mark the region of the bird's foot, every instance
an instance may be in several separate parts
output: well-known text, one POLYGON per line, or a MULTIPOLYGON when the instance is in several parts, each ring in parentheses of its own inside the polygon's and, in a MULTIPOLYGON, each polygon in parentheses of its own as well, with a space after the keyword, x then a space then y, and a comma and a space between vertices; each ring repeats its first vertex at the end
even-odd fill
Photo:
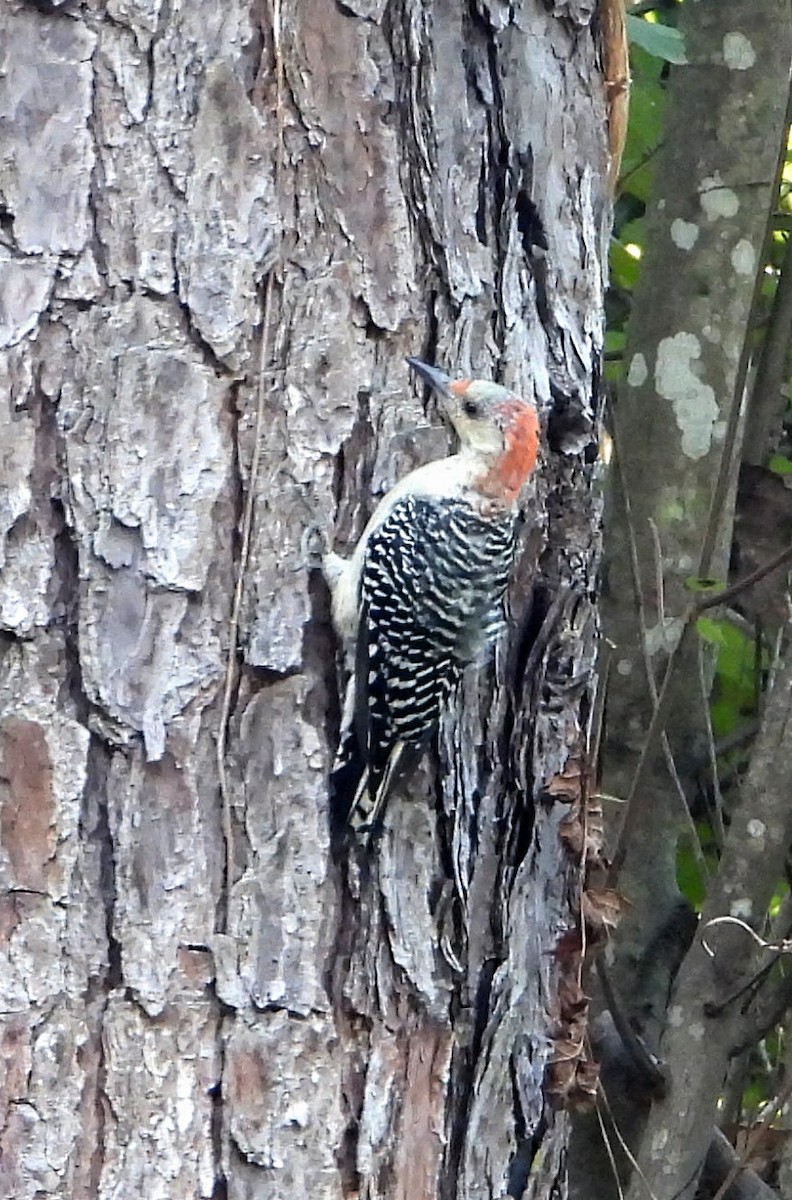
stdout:
POLYGON ((383 817, 375 818, 367 823, 357 827, 356 832, 366 853, 369 853, 377 850, 384 834, 385 828, 383 817))

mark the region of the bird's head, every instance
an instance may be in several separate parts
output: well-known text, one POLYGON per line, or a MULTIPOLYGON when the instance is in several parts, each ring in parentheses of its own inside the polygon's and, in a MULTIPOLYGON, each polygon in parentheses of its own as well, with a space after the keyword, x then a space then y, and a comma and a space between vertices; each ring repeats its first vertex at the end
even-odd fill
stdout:
POLYGON ((455 429, 463 449, 480 456, 487 469, 481 476, 481 490, 487 495, 512 501, 535 467, 539 444, 539 425, 535 406, 504 387, 491 381, 465 378, 454 380, 442 371, 415 358, 408 358, 407 362, 439 395, 444 413, 455 429))

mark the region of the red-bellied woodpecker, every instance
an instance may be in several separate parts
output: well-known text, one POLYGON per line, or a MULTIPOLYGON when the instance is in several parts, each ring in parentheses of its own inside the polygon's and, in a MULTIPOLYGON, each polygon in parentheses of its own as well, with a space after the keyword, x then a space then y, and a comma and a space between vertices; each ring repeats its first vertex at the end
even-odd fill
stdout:
POLYGON ((540 432, 535 407, 498 384, 482 380, 456 379, 412 357, 410 367, 434 388, 461 444, 457 454, 416 469, 394 486, 378 505, 349 561, 329 552, 321 563, 331 591, 333 620, 353 662, 333 780, 336 808, 341 804, 355 826, 369 822, 373 831, 381 822, 390 784, 405 747, 418 747, 435 728, 446 703, 466 666, 479 659, 503 625, 503 599, 514 554, 518 494, 536 464, 540 432))

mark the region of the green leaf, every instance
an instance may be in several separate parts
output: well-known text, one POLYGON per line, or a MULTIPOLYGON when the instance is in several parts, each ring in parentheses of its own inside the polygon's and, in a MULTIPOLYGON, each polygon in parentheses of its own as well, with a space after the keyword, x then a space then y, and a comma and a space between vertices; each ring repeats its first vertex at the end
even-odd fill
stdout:
POLYGON ((604 349, 606 356, 604 364, 604 372, 606 381, 610 384, 618 384, 624 375, 624 366, 623 357, 610 357, 614 356, 623 356, 626 343, 626 332, 622 329, 611 328, 606 329, 604 349))
POLYGON ((624 224, 618 231, 618 240, 626 246, 627 244, 636 245, 643 251, 646 240, 646 222, 644 217, 639 217, 624 224))
POLYGON ((621 166, 621 177, 624 182, 620 190, 632 194, 646 204, 650 195, 653 156, 662 135, 665 100, 665 90, 660 78, 662 63, 636 47, 631 52, 631 67, 633 80, 630 99, 630 109, 627 139, 621 166))
POLYGON ((677 847, 676 877, 679 889, 694 909, 700 911, 706 896, 706 882, 688 837, 683 837, 677 847))
POLYGON ((704 641, 717 648, 717 657, 713 696, 710 711, 715 736, 721 737, 731 732, 747 717, 754 716, 756 711, 757 667, 764 670, 767 665, 767 653, 763 650, 757 665, 757 647, 753 639, 736 626, 727 618, 720 619, 702 615, 696 622, 697 631, 704 641))
MULTIPOLYGON (((725 588, 725 583, 720 580, 709 578, 701 578, 694 576, 690 576, 685 579, 685 586, 687 590, 699 593, 711 593, 725 588)), ((708 636, 699 629, 702 636, 706 637, 708 636)), ((702 618, 702 622, 706 622, 707 618, 702 618)))
POLYGON ((770 471, 779 475, 784 476, 792 475, 792 460, 780 454, 776 454, 771 457, 769 464, 770 471))
MULTIPOLYGON (((668 69, 665 63, 649 54, 635 43, 630 49, 630 66, 633 86, 637 80, 641 84, 657 83, 664 90, 665 86, 664 79, 668 69)), ((632 90, 630 98, 632 102, 632 90)))
POLYGON ((739 722, 739 713, 732 697, 726 696, 712 701, 710 705, 710 715, 713 731, 717 738, 723 738, 734 732, 739 722))
POLYGON ((611 245, 610 262, 613 279, 615 283, 629 291, 633 289, 637 281, 640 269, 640 262, 631 255, 620 241, 612 238, 611 245))
POLYGON ((704 640, 718 647, 717 674, 721 679, 727 679, 747 686, 749 696, 753 695, 756 666, 756 646, 754 640, 735 625, 727 618, 720 619, 701 615, 696 622, 697 631, 704 640))
POLYGON ((790 888, 786 881, 781 881, 777 886, 772 898, 768 906, 768 915, 773 918, 777 917, 781 909, 782 905, 789 895, 790 888))
POLYGON ((670 26, 644 20, 634 15, 628 14, 626 18, 626 25, 629 41, 641 47, 648 53, 653 56, 675 64, 687 64, 684 39, 680 31, 670 26))
MULTIPOLYGON (((719 646, 723 644, 723 630, 726 622, 703 616, 698 618, 696 625, 697 630, 700 636, 712 644, 719 646)), ((689 587, 690 582, 686 581, 689 587)))

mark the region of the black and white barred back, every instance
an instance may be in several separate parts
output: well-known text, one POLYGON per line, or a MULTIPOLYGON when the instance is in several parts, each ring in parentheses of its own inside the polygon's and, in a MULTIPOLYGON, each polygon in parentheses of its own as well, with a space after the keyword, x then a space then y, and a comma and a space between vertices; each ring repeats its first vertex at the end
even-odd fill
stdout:
POLYGON ((361 619, 356 667, 356 721, 340 749, 338 768, 346 773, 357 757, 359 769, 368 769, 367 802, 359 795, 353 820, 358 823, 366 820, 372 806, 379 805, 378 794, 393 748, 399 743, 418 745, 432 732, 465 667, 481 658, 504 624, 503 600, 514 556, 515 522, 510 512, 486 521, 464 500, 409 496, 399 501, 368 542, 361 584, 361 619))

